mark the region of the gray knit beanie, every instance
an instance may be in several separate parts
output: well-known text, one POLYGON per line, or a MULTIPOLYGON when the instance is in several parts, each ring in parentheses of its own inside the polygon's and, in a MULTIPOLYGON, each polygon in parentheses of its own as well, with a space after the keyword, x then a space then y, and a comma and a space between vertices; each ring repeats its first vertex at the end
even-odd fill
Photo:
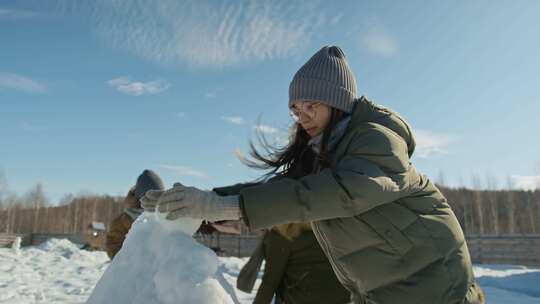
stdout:
POLYGON ((164 190, 164 185, 161 179, 154 171, 150 170, 144 170, 137 180, 134 190, 135 195, 138 200, 149 190, 164 190))
POLYGON ((354 102, 357 96, 357 90, 355 77, 348 64, 344 53, 338 46, 325 46, 309 59, 296 73, 289 87, 289 108, 297 101, 318 101, 343 111, 347 113, 351 113, 354 106, 354 102))

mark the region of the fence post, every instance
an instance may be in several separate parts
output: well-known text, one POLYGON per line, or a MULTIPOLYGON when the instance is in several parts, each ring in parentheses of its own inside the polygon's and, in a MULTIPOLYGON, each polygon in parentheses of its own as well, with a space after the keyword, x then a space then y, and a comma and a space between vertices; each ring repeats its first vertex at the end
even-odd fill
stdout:
POLYGON ((11 217, 11 206, 7 208, 7 214, 6 227, 5 229, 6 233, 10 233, 9 232, 11 217))
POLYGON ((240 257, 241 246, 242 236, 240 235, 239 234, 238 239, 237 255, 237 257, 240 257))

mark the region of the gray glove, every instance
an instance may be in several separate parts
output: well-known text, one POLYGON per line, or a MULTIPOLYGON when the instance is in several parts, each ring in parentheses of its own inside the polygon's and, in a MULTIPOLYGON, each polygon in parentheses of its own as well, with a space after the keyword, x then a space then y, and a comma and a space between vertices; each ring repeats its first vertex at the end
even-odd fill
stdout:
MULTIPOLYGON (((192 187, 187 187, 177 182, 173 187, 160 194, 154 209, 157 208, 158 212, 167 213, 166 219, 173 220, 182 217, 187 217, 205 219, 210 221, 227 220, 238 220, 241 216, 239 205, 239 198, 237 195, 225 196, 220 196, 216 193, 212 191, 205 191, 192 187)), ((159 193, 148 193, 149 198, 155 198, 159 193)))
POLYGON ((166 190, 150 190, 145 193, 145 194, 140 200, 142 208, 147 212, 154 212, 159 198, 165 191, 166 190))

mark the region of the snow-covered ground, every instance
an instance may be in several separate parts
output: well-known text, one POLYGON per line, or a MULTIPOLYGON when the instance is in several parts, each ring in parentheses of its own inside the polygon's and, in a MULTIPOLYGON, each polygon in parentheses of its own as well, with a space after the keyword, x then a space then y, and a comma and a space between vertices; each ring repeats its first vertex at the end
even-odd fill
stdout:
MULTIPOLYGON (((80 249, 75 245, 66 240, 53 239, 39 246, 33 247, 26 247, 16 250, 9 248, 0 248, 0 303, 18 304, 23 303, 84 303, 90 294, 94 286, 109 264, 109 260, 104 252, 90 252, 80 249)), ((480 283, 486 292, 489 304, 540 304, 540 270, 521 266, 499 265, 478 265, 473 268, 480 283)), ((219 266, 226 279, 234 286, 240 269, 247 259, 230 257, 228 258, 219 258, 219 266)), ((241 303, 251 303, 254 297, 254 293, 248 294, 238 291, 237 295, 241 303)))

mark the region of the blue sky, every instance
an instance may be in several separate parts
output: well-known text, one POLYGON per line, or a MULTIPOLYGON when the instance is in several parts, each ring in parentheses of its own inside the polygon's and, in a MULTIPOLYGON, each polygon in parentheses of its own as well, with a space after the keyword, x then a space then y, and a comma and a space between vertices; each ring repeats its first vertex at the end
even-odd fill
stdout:
POLYGON ((297 69, 323 45, 337 45, 343 48, 356 75, 359 93, 401 113, 413 126, 419 145, 413 160, 419 170, 435 180, 443 178, 446 184, 472 186, 475 175, 486 187, 488 178, 496 181, 497 187, 523 187, 540 181, 540 143, 538 139, 540 103, 540 42, 538 38, 540 1, 411 1, 396 3, 392 1, 200 1, 99 1, 0 1, 0 167, 11 191, 21 194, 40 181, 50 199, 56 201, 66 193, 90 192, 95 193, 124 194, 142 170, 148 168, 157 171, 169 187, 175 181, 206 188, 257 178, 261 172, 247 169, 239 162, 235 151, 245 152, 257 126, 274 142, 284 142, 291 120, 287 111, 288 85, 297 69))

